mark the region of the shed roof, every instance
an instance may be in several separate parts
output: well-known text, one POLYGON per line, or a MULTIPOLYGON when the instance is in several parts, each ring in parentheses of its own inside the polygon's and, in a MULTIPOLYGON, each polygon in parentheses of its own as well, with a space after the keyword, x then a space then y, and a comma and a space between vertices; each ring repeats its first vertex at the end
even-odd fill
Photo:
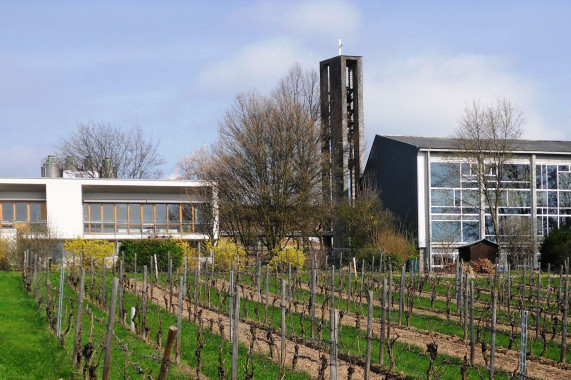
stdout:
POLYGON ((484 244, 492 246, 498 248, 499 246, 498 244, 489 240, 485 238, 472 242, 471 242, 465 245, 458 247, 458 249, 467 248, 477 245, 482 244, 484 244))

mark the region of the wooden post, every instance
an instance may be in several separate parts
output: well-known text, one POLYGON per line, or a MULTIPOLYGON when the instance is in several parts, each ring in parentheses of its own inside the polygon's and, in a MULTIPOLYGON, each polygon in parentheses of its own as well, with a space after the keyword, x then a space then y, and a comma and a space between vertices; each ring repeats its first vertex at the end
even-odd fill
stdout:
MULTIPOLYGON (((210 282, 213 286, 214 284, 214 257, 213 250, 210 250, 211 273, 210 282)), ((211 305, 211 287, 209 287, 208 290, 208 306, 210 309, 211 305)))
POLYGON ((464 292, 463 297, 464 301, 463 310, 464 332, 463 337, 465 341, 467 338, 468 320, 469 310, 468 312, 469 302, 469 298, 468 300, 469 295, 468 274, 466 271, 464 274, 464 292))
POLYGON ((237 363, 238 353, 239 320, 240 312, 240 306, 241 290, 240 286, 237 286, 236 289, 235 313, 234 322, 232 328, 233 328, 232 353, 232 380, 236 380, 237 378, 238 367, 237 363))
POLYGON ((548 268, 547 285, 547 294, 549 294, 550 290, 550 263, 548 263, 548 268))
POLYGON ((146 342, 147 339, 146 328, 146 314, 147 308, 146 304, 147 294, 147 266, 145 265, 143 269, 143 279, 142 300, 142 310, 141 327, 143 338, 146 342))
POLYGON ((337 349, 338 345, 338 323, 339 315, 337 309, 331 308, 330 311, 330 325, 331 323, 330 332, 330 380, 338 380, 338 363, 337 359, 338 355, 337 349))
POLYGON ((168 368, 174 343, 176 338, 177 332, 177 328, 174 326, 170 326, 167 338, 167 342, 163 356, 162 362, 158 378, 158 380, 166 380, 167 376, 168 368))
POLYGON ((475 349, 475 338, 474 315, 474 282, 470 280, 470 361, 471 365, 474 365, 475 349))
POLYGON ((382 365, 384 361, 385 342, 386 320, 386 315, 387 293, 387 280, 388 279, 384 278, 382 287, 381 310, 381 327, 379 337, 380 344, 379 355, 379 363, 382 365))
POLYGON ((566 278, 564 291, 563 314, 561 333, 562 336, 561 345, 560 362, 564 363, 566 358, 566 352, 567 348, 566 339, 567 332, 568 316, 568 308, 569 300, 568 296, 569 288, 569 279, 567 275, 566 278))
POLYGON ((81 349, 81 340, 82 320, 83 304, 84 292, 85 274, 85 270, 82 265, 80 272, 80 283, 78 295, 78 299, 76 319, 75 336, 73 352, 73 361, 78 367, 80 363, 80 358, 79 353, 81 349))
POLYGON ((522 309, 521 326, 520 352, 520 380, 524 380, 527 379, 526 372, 527 344, 528 330, 528 311, 522 309))
POLYGON ((233 336, 233 310, 234 302, 233 298, 234 294, 234 269, 233 271, 234 265, 232 261, 232 268, 230 272, 229 296, 229 307, 228 305, 229 311, 229 341, 232 342, 233 336))
POLYGON ((399 304, 399 318, 398 322, 400 326, 402 322, 402 317, 404 309, 405 303, 405 299, 404 301, 405 295, 405 265, 403 265, 401 269, 401 281, 400 285, 399 304))
POLYGON ((38 256, 34 255, 32 257, 32 268, 33 272, 32 283, 32 295, 34 299, 36 298, 37 286, 37 257, 38 256))
POLYGON ((103 371, 103 380, 108 380, 109 378, 110 367, 111 359, 111 350, 113 334, 113 329, 115 312, 117 299, 117 295, 119 284, 119 279, 114 276, 113 281, 112 290, 110 303, 106 337, 105 350, 104 362, 103 371))
POLYGON ((61 339, 61 327, 63 308, 63 300, 64 286, 65 270, 65 266, 63 263, 61 269, 60 274, 60 278, 58 296, 58 311, 56 329, 56 336, 61 339))
POLYGON ((526 268, 525 263, 523 267, 522 280, 522 284, 521 299, 521 303, 522 307, 525 307, 525 295, 526 277, 526 268))
POLYGON ((496 321, 497 299, 497 295, 496 290, 494 287, 492 290, 492 319, 491 333, 490 356, 490 379, 494 379, 495 365, 495 357, 496 335, 496 321))
POLYGON ((135 295, 137 299, 137 292, 138 294, 137 285, 137 254, 135 251, 134 256, 134 283, 135 295))
POLYGON ((149 280, 150 292, 150 296, 151 304, 153 301, 153 293, 154 287, 153 283, 154 271, 154 261, 152 257, 151 256, 150 265, 150 270, 149 274, 150 274, 149 280))
POLYGON ((346 309, 348 313, 350 309, 351 291, 351 268, 352 264, 350 260, 349 262, 348 283, 347 294, 347 302, 346 309))
POLYGON ((194 279, 193 300, 193 309, 194 321, 196 322, 197 315, 198 311, 198 299, 200 288, 199 280, 200 273, 199 266, 198 264, 195 268, 194 279))
POLYGON ((185 256, 184 265, 183 284, 183 290, 182 288, 183 296, 186 297, 187 295, 187 288, 188 280, 187 282, 188 266, 188 256, 185 256))
POLYGON ((173 306, 173 290, 172 269, 172 260, 170 257, 170 252, 168 252, 168 276, 169 296, 169 311, 172 312, 173 306))
POLYGON ((50 282, 49 278, 50 270, 50 258, 47 258, 46 261, 46 284, 45 282, 46 288, 46 306, 49 307, 50 307, 50 282))
POLYGON ((258 303, 261 303, 261 260, 257 260, 257 270, 256 275, 257 293, 257 297, 258 303))
POLYGON ((311 277, 311 289, 310 304, 311 326, 311 339, 314 340, 315 338, 315 331, 316 325, 315 312, 316 304, 315 306, 316 298, 316 294, 315 296, 317 279, 316 276, 316 263, 315 256, 312 260, 311 277))
POLYGON ((459 271, 458 275, 459 279, 459 286, 458 290, 459 290, 458 296, 457 307, 457 311, 460 318, 461 319, 462 319, 463 299, 463 294, 464 286, 463 282, 464 272, 464 266, 462 261, 460 261, 459 267, 459 271))
POLYGON ((291 263, 288 262, 288 298, 291 299, 292 297, 292 287, 291 282, 292 284, 291 267, 291 263))
POLYGON ((43 270, 42 269, 42 265, 43 259, 40 257, 38 257, 37 271, 38 273, 38 284, 37 289, 38 299, 40 299, 42 295, 42 274, 43 270))
POLYGON ((331 267, 331 308, 335 308, 335 266, 334 263, 331 267))
POLYGON ((459 302, 459 291, 460 285, 459 278, 460 264, 460 260, 459 256, 458 256, 455 263, 456 265, 455 270, 456 268, 455 281, 455 289, 456 303, 458 306, 459 302))
POLYGON ((184 278, 181 276, 179 280, 178 299, 177 315, 177 319, 176 350, 175 361, 178 365, 180 363, 181 347, 181 330, 182 308, 182 301, 183 303, 182 293, 184 285, 184 278))
POLYGON ((120 262, 119 279, 118 297, 119 307, 119 313, 120 323, 124 323, 125 318, 124 307, 123 298, 124 292, 123 294, 124 284, 124 260, 123 258, 120 262))
POLYGON ((89 295, 91 299, 93 299, 93 295, 94 279, 94 257, 92 256, 90 256, 90 286, 89 295))
POLYGON ((392 265, 390 265, 389 268, 389 284, 387 292, 387 335, 386 340, 388 341, 390 339, 390 335, 392 314, 392 300, 393 296, 392 294, 393 286, 392 265))
POLYGON ((536 305, 536 327, 535 325, 536 331, 536 338, 538 338, 539 334, 539 323, 541 311, 541 301, 540 303, 541 297, 540 291, 541 289, 541 271, 542 270, 538 269, 537 274, 537 293, 536 298, 537 296, 536 305))
POLYGON ((286 341, 286 296, 285 281, 282 277, 281 282, 281 334, 280 367, 282 371, 285 369, 286 341))
POLYGON ((269 290, 270 278, 269 265, 266 265, 266 270, 265 291, 265 312, 264 323, 268 323, 269 300, 269 290))
POLYGON ((373 313, 373 294, 372 290, 368 290, 368 298, 367 296, 368 304, 367 332, 366 356, 365 371, 365 380, 369 380, 370 378, 371 355, 372 335, 373 313))

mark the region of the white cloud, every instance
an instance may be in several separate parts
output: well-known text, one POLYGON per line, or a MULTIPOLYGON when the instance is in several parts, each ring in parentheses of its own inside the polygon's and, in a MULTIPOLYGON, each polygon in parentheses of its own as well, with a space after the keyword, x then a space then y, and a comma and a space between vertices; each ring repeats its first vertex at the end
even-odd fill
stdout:
POLYGON ((294 63, 298 62, 303 66, 307 67, 316 61, 310 52, 303 49, 295 40, 284 38, 268 39, 253 44, 247 45, 228 58, 215 63, 209 63, 199 75, 197 81, 199 86, 208 91, 229 91, 233 93, 244 91, 254 88, 263 93, 274 87, 281 76, 283 76, 294 63), (299 62, 302 57, 303 61, 299 62))
POLYGON ((465 107, 474 99, 486 104, 494 102, 500 98, 507 98, 525 110, 528 122, 526 137, 538 137, 546 131, 542 118, 533 108, 535 89, 531 82, 520 77, 511 71, 508 62, 496 57, 472 55, 460 55, 452 57, 430 56, 419 56, 395 63, 381 71, 369 67, 365 69, 364 94, 366 126, 367 134, 370 141, 375 134, 394 134, 440 136, 451 136, 465 107))

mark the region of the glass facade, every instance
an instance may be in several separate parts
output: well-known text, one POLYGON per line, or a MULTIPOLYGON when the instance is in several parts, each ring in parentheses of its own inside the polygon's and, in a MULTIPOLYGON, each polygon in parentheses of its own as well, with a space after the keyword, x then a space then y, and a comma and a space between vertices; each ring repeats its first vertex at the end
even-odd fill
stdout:
POLYGON ((84 215, 84 234, 124 234, 147 235, 159 235, 189 233, 211 233, 212 225, 208 218, 197 218, 197 210, 207 206, 200 204, 182 204, 174 203, 170 204, 158 203, 154 204, 146 203, 84 203, 83 209, 84 215))
MULTIPOLYGON (((476 167, 471 163, 443 161, 431 163, 431 186, 430 190, 431 200, 431 238, 434 243, 455 243, 466 244, 484 237, 494 242, 496 238, 489 207, 478 189, 477 178, 475 174, 476 167), (484 209, 484 236, 480 232, 480 212, 484 209)), ((571 223, 571 165, 537 164, 536 169, 537 235, 540 239, 553 229, 571 223)), ((500 234, 509 234, 510 224, 530 225, 533 199, 531 177, 531 165, 523 163, 504 164, 499 185, 499 207, 498 211, 500 234)), ((491 190, 491 202, 495 201, 497 185, 497 169, 491 166, 484 169, 488 175, 488 185, 491 190)))

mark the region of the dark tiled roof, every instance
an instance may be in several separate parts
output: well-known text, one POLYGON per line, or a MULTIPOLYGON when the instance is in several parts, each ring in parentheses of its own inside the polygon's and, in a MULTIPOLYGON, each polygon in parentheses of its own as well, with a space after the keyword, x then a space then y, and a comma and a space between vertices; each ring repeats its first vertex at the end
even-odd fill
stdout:
MULTIPOLYGON (((379 137, 390 139, 414 146, 420 149, 439 150, 454 150, 454 138, 436 137, 412 136, 381 136, 379 137)), ((535 153, 571 154, 571 141, 532 140, 519 140, 517 144, 519 148, 518 151, 535 153)))

